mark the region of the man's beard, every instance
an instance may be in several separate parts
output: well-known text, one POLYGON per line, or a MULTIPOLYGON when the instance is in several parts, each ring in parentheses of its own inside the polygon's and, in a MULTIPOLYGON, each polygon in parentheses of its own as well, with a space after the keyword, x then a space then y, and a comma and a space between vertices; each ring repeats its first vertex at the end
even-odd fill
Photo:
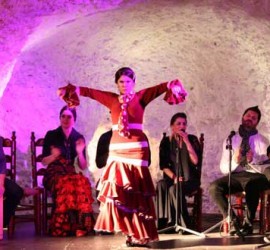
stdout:
POLYGON ((251 120, 242 120, 242 125, 246 130, 250 130, 256 128, 256 124, 255 126, 251 120))

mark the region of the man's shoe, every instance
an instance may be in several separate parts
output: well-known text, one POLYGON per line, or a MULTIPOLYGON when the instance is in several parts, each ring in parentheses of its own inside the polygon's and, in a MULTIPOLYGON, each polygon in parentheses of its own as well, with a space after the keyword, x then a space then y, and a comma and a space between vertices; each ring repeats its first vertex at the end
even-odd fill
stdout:
POLYGON ((240 231, 242 236, 247 236, 252 234, 253 232, 253 226, 251 224, 245 223, 240 231))
POLYGON ((270 243, 270 236, 269 235, 264 237, 264 242, 266 243, 270 243))
POLYGON ((229 233, 231 236, 235 235, 235 234, 239 236, 240 234, 241 236, 241 227, 238 219, 236 217, 234 218, 233 219, 231 223, 231 225, 229 233))
POLYGON ((230 231, 229 232, 230 236, 234 236, 236 234, 236 230, 234 224, 233 226, 233 222, 230 228, 230 231))

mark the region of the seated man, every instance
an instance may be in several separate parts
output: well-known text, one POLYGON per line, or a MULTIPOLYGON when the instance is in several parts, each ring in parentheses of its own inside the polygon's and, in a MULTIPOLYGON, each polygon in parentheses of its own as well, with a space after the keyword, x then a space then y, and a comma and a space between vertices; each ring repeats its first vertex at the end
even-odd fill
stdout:
POLYGON ((8 227, 10 219, 15 213, 16 208, 17 206, 20 202, 24 195, 25 196, 34 195, 38 193, 38 189, 26 188, 22 188, 16 183, 8 178, 6 178, 6 163, 5 156, 3 148, 3 139, 0 135, 0 195, 4 194, 4 198, 3 207, 4 213, 3 226, 4 228, 8 227))
MULTIPOLYGON (((263 164, 269 164, 270 166, 270 146, 268 146, 266 154, 267 154, 268 159, 263 162, 263 164)), ((264 171, 264 174, 267 178, 269 182, 270 180, 270 167, 266 167, 264 171)))
POLYGON ((230 190, 232 194, 245 191, 246 195, 245 198, 247 207, 246 216, 242 226, 238 225, 234 213, 232 218, 233 224, 231 227, 230 234, 233 235, 237 233, 238 235, 245 236, 253 233, 253 223, 259 200, 260 193, 267 188, 268 182, 266 178, 263 174, 256 172, 253 166, 267 159, 265 154, 266 149, 269 144, 268 140, 262 135, 256 129, 261 117, 261 113, 258 107, 256 105, 255 107, 251 107, 245 110, 242 117, 242 122, 237 133, 233 136, 224 141, 220 168, 222 173, 227 175, 214 181, 210 186, 209 192, 214 201, 218 206, 225 219, 228 215, 228 201, 226 196, 229 192, 228 185, 230 165, 231 165, 231 175, 230 190), (230 140, 233 154, 231 164, 230 163, 230 150, 226 150, 226 142, 230 140))
MULTIPOLYGON (((267 150, 266 154, 267 152, 267 155, 268 159, 263 162, 263 164, 270 164, 270 146, 268 146, 267 150)), ((266 167, 264 171, 264 174, 267 178, 270 183, 270 167, 266 167)), ((264 237, 264 241, 269 244, 270 242, 270 235, 268 235, 264 237)))
POLYGON ((159 154, 160 162, 160 168, 163 172, 164 179, 158 182, 157 187, 157 205, 159 224, 158 226, 161 230, 166 224, 171 225, 175 225, 176 220, 175 215, 176 204, 177 198, 179 201, 179 205, 178 210, 181 216, 177 220, 177 224, 181 225, 187 228, 191 226, 191 223, 187 208, 185 196, 190 194, 200 187, 201 165, 201 148, 197 137, 186 133, 187 123, 187 117, 185 113, 177 113, 171 118, 170 125, 172 134, 169 136, 164 136, 160 144, 160 150, 159 154), (179 197, 176 197, 176 183, 179 182, 179 197), (179 179, 177 179, 177 170, 179 170, 179 179))

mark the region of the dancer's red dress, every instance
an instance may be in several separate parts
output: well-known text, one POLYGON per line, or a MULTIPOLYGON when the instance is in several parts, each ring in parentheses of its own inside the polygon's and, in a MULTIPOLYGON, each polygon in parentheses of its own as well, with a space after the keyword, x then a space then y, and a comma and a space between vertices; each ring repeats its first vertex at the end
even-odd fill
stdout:
POLYGON ((113 133, 110 145, 110 152, 106 167, 101 178, 98 186, 99 194, 98 199, 101 203, 100 212, 95 225, 95 230, 108 232, 121 231, 125 234, 141 242, 147 242, 157 240, 158 236, 155 221, 156 219, 153 198, 155 195, 155 190, 148 167, 149 152, 147 140, 142 130, 143 117, 145 108, 152 100, 159 96, 167 90, 167 83, 163 83, 156 86, 144 89, 136 93, 128 105, 128 119, 130 130, 130 136, 126 137, 120 136, 117 130, 117 126, 121 109, 121 104, 119 101, 119 95, 110 92, 97 90, 80 86, 80 95, 92 98, 96 100, 110 109, 113 125, 113 133))

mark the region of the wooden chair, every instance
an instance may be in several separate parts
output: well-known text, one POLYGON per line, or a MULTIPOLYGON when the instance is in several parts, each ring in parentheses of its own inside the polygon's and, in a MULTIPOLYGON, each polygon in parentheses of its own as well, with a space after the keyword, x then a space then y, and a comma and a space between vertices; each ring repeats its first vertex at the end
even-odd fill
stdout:
POLYGON ((15 182, 16 180, 16 136, 15 131, 13 131, 11 137, 12 138, 3 138, 3 148, 5 153, 7 166, 7 171, 6 176, 8 176, 11 180, 15 182))
POLYGON ((261 193, 260 200, 260 234, 262 234, 264 235, 265 233, 270 231, 270 194, 270 189, 267 189, 261 193))
MULTIPOLYGON (((202 228, 202 202, 203 190, 200 186, 198 189, 188 196, 188 198, 193 198, 192 200, 188 199, 187 204, 188 208, 191 209, 191 217, 195 226, 197 231, 200 232, 201 232, 202 228)), ((201 166, 202 168, 202 163, 204 147, 204 134, 202 133, 201 132, 199 140, 201 149, 201 166)), ((201 171, 200 169, 200 173, 201 175, 201 171)))
MULTIPOLYGON (((202 228, 202 200, 203 190, 200 186, 199 188, 189 195, 186 196, 187 200, 187 207, 190 213, 192 221, 192 223, 197 231, 200 232, 201 232, 202 228)), ((201 161, 200 163, 202 167, 203 152, 204 146, 204 135, 203 132, 200 136, 199 140, 201 149, 201 161)), ((157 207, 156 205, 157 214, 159 214, 158 201, 159 194, 158 196, 157 194, 156 203, 157 207)), ((166 136, 165 132, 162 136, 166 136)), ((200 170, 200 175, 201 173, 201 168, 200 170)))
POLYGON ((48 219, 51 213, 47 211, 53 208, 53 204, 50 200, 50 195, 47 190, 43 187, 42 180, 46 171, 46 168, 41 164, 42 160, 42 149, 44 142, 44 138, 40 138, 36 139, 35 137, 35 133, 31 131, 31 151, 32 173, 32 177, 34 181, 34 185, 41 188, 42 190, 42 232, 47 235, 47 231, 48 219))
MULTIPOLYGON (((35 223, 35 231, 38 236, 41 232, 41 192, 33 196, 32 203, 26 203, 23 199, 20 203, 16 208, 15 215, 11 217, 10 222, 8 228, 8 237, 10 238, 13 236, 15 228, 15 224, 19 222, 26 222, 30 221, 35 223)), ((7 170, 7 177, 11 179, 12 181, 16 182, 16 134, 13 130, 11 138, 3 138, 3 148, 6 156, 7 170)))
POLYGON ((0 240, 4 239, 3 238, 3 194, 0 194, 0 240))

